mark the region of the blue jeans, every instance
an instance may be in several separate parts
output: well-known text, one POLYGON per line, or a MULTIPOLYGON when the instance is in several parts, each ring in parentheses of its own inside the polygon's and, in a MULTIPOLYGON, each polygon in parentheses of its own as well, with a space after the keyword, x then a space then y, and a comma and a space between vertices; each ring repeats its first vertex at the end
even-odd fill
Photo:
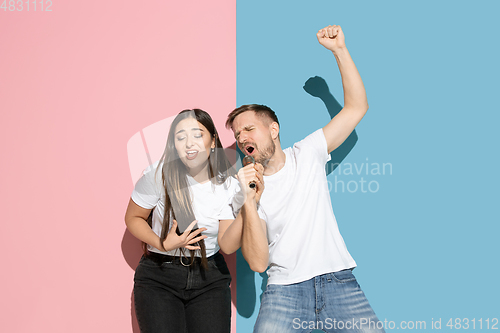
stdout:
MULTIPOLYGON (((229 286, 231 279, 230 274, 222 254, 217 253, 208 260, 208 269, 204 270, 200 266, 199 261, 188 267, 183 266, 178 258, 166 261, 160 253, 142 257, 135 273, 134 280, 134 298, 136 314, 141 333, 187 333, 207 332, 214 333, 229 333, 231 322, 231 294, 229 286)), ((184 258, 184 263, 189 263, 189 259, 184 258)))
POLYGON ((258 317, 254 329, 254 333, 281 333, 288 332, 292 333, 307 332, 317 329, 326 332, 357 332, 384 333, 383 323, 378 320, 350 269, 318 276, 306 281, 289 285, 282 285, 270 284, 264 292, 258 317))

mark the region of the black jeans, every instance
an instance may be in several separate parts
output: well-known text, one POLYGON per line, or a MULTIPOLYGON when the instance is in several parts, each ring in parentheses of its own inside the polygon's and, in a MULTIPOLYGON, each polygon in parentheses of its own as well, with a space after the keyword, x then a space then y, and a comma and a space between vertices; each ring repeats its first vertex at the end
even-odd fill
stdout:
MULTIPOLYGON (((161 255, 157 254, 142 257, 135 273, 134 282, 134 296, 137 319, 142 333, 163 333, 168 332, 181 333, 185 332, 194 333, 202 332, 229 333, 231 324, 231 294, 229 286, 231 277, 223 256, 218 253, 208 259, 208 270, 203 269, 197 260, 192 266, 186 267, 181 264, 178 259, 171 261, 160 260, 161 255)), ((184 263, 188 263, 189 259, 184 258, 184 263)))

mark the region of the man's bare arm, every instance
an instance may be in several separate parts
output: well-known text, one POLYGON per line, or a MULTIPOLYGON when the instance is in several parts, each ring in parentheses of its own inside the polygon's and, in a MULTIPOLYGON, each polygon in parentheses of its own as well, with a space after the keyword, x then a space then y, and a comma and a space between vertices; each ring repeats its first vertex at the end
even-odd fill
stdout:
POLYGON ((355 65, 345 45, 345 40, 344 35, 340 26, 335 25, 324 28, 318 31, 317 36, 319 43, 332 52, 336 59, 341 74, 344 93, 344 107, 323 129, 324 134, 326 139, 329 153, 334 150, 342 144, 362 119, 368 109, 367 97, 363 82, 355 65))

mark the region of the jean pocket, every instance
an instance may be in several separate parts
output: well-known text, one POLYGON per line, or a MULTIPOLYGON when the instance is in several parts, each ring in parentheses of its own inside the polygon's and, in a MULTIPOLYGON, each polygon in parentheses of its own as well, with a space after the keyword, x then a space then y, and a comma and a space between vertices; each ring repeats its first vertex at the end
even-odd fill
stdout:
POLYGON ((332 278, 337 282, 340 283, 345 283, 349 282, 356 281, 356 279, 351 270, 352 269, 345 269, 347 270, 343 270, 335 272, 330 273, 332 278))

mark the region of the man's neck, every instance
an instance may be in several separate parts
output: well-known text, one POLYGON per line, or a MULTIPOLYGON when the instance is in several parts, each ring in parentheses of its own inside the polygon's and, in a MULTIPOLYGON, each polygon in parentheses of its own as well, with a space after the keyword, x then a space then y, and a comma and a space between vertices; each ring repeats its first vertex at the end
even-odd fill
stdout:
POLYGON ((276 144, 276 148, 275 152, 270 160, 264 170, 264 176, 269 176, 274 174, 283 168, 285 164, 286 160, 286 156, 281 147, 279 144, 276 144))

